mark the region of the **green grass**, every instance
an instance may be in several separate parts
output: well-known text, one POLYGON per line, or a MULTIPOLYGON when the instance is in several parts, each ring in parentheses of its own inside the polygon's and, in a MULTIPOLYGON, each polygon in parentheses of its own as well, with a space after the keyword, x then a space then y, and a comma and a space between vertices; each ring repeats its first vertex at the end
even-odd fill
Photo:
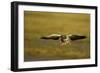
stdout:
POLYGON ((70 59, 83 59, 90 58, 90 15, 88 14, 65 13, 58 13, 42 12, 37 12, 25 11, 24 14, 24 25, 25 23, 24 30, 24 46, 25 44, 24 53, 24 61, 34 61, 49 60, 53 60, 70 59), (53 34, 53 33, 60 34, 79 34, 87 36, 87 38, 82 40, 72 42, 71 45, 68 45, 61 47, 59 41, 50 40, 46 40, 40 39, 41 36, 53 34))

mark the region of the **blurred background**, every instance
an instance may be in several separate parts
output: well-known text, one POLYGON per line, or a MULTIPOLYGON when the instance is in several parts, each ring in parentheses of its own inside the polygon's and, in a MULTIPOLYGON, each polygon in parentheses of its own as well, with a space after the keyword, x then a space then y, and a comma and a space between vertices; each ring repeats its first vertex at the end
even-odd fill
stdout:
POLYGON ((40 12, 28 11, 24 11, 24 50, 24 60, 27 61, 32 61, 49 60, 53 60, 60 59, 58 60, 65 59, 83 59, 90 58, 90 14, 78 13, 68 13, 52 12, 40 12), (86 39, 82 40, 74 41, 74 42, 72 41, 71 45, 68 44, 64 46, 60 47, 60 41, 58 40, 49 40, 39 39, 43 36, 49 35, 52 34, 67 34, 65 35, 74 34, 83 35, 87 37, 86 39))

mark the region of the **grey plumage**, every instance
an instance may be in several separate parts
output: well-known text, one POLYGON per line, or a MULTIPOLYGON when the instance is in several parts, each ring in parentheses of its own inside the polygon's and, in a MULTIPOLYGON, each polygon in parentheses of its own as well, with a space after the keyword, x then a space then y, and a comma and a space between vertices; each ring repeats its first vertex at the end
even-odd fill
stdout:
POLYGON ((60 40, 61 43, 64 44, 70 43, 70 41, 80 40, 81 39, 85 39, 86 37, 87 36, 79 35, 62 35, 56 34, 52 34, 48 36, 42 36, 41 39, 43 39, 50 40, 48 39, 56 40, 60 40))

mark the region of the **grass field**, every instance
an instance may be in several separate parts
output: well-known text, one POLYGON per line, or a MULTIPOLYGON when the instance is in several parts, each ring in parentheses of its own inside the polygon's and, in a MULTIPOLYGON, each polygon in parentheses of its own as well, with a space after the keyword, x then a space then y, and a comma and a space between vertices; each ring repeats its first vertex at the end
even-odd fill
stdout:
POLYGON ((24 14, 24 61, 36 61, 51 60, 55 60, 72 59, 83 59, 90 58, 90 16, 89 14, 75 13, 65 13, 43 12, 39 12, 25 11, 24 14), (68 45, 61 47, 59 41, 51 40, 44 40, 39 38, 42 36, 49 35, 51 34, 79 34, 87 36, 87 38, 82 40, 74 41, 70 44, 72 45, 68 45))

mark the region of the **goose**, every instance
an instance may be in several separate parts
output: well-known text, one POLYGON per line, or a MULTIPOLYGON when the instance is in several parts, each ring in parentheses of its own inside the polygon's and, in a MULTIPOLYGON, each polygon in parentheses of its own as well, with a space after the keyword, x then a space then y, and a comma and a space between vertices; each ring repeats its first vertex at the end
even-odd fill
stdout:
POLYGON ((68 44, 71 44, 71 41, 77 41, 75 40, 85 39, 86 37, 87 36, 79 35, 71 34, 67 35, 61 34, 53 34, 46 36, 42 36, 41 39, 50 40, 59 40, 61 44, 61 46, 68 44))

